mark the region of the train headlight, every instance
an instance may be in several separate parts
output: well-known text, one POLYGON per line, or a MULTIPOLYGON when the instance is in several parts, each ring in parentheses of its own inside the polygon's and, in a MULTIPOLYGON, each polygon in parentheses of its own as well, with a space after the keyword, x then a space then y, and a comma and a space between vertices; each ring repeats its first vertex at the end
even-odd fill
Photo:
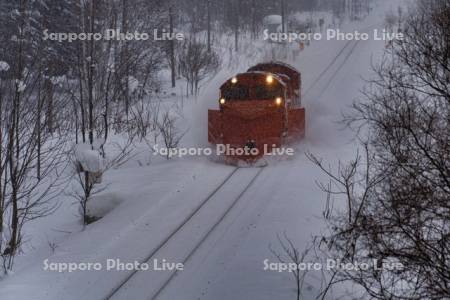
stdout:
POLYGON ((226 101, 225 98, 221 98, 219 101, 219 102, 221 105, 225 104, 226 101))
POLYGON ((275 100, 276 105, 280 106, 282 103, 283 102, 281 97, 277 97, 275 100))
POLYGON ((231 81, 233 84, 237 83, 238 79, 237 81, 237 77, 233 77, 231 81))
POLYGON ((270 84, 273 82, 273 76, 271 75, 267 75, 266 80, 267 83, 270 84))

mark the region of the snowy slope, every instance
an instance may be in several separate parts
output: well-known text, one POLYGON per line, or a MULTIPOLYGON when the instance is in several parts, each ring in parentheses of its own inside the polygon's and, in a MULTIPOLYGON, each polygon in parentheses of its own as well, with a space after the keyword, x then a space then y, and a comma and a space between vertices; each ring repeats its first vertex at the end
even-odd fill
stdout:
MULTIPOLYGON (((174 162, 152 165, 152 168, 132 168, 110 173, 106 180, 111 184, 108 191, 118 205, 112 212, 80 233, 72 234, 69 239, 58 245, 55 253, 48 258, 50 262, 103 262, 110 258, 117 258, 126 261, 142 260, 149 252, 152 246, 161 242, 177 225, 188 212, 192 210, 209 193, 208 189, 198 188, 216 186, 231 172, 232 168, 209 163, 195 162, 174 162)), ((99 299, 126 274, 122 272, 111 272, 103 273, 94 271, 62 272, 44 271, 42 261, 27 267, 2 281, 0 291, 1 299, 78 299, 84 294, 83 299, 99 299)))

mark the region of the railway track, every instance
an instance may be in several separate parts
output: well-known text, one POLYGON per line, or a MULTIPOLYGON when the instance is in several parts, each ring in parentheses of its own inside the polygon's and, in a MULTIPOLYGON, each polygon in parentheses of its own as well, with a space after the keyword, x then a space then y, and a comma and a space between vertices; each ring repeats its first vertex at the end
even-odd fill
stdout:
MULTIPOLYGON (((345 57, 343 63, 342 61, 331 77, 327 82, 326 86, 324 87, 319 95, 319 99, 328 88, 334 79, 345 64, 353 53, 356 47, 360 43, 359 39, 355 41, 351 40, 346 42, 344 46, 331 61, 327 66, 318 76, 313 82, 305 91, 303 95, 305 98, 328 72, 338 61, 341 56, 343 55, 345 50, 352 44, 350 50, 345 57)), ((360 30, 365 31, 374 28, 381 24, 376 24, 374 25, 368 26, 360 30)))
POLYGON ((319 94, 317 98, 318 99, 320 99, 327 90, 333 81, 339 73, 342 68, 346 64, 348 60, 354 52, 355 48, 358 46, 359 42, 360 41, 355 41, 353 45, 350 49, 350 50, 347 54, 344 59, 335 71, 331 76, 324 87, 319 94))
MULTIPOLYGON (((196 209, 185 218, 169 236, 153 249, 142 263, 146 263, 153 267, 155 260, 160 262, 164 260, 173 263, 181 263, 186 264, 189 260, 203 243, 214 231, 253 184, 264 169, 265 168, 236 168, 225 178, 223 182, 212 191, 200 204, 196 209)), ((112 289, 105 299, 155 299, 160 294, 176 275, 178 271, 174 270, 156 271, 151 270, 143 271, 135 270, 127 275, 118 286, 112 289)))
POLYGON ((348 41, 344 46, 332 60, 328 65, 318 76, 314 81, 306 90, 303 96, 306 97, 309 93, 317 84, 322 78, 324 76, 325 76, 330 69, 336 62, 343 53, 347 47, 351 44, 351 41, 348 41))
MULTIPOLYGON (((171 234, 152 250, 146 259, 141 262, 152 266, 155 260, 179 263, 186 264, 198 249, 220 224, 247 191, 265 168, 235 168, 200 204, 194 211, 187 216, 171 234)), ((167 271, 142 271, 136 270, 127 275, 125 279, 107 295, 104 299, 156 299, 163 291, 177 274, 177 270, 167 271)), ((339 61, 343 55, 343 61, 339 63, 319 95, 319 98, 326 91, 334 79, 353 53, 359 41, 348 41, 308 88, 303 96, 306 96, 322 80, 339 61)))

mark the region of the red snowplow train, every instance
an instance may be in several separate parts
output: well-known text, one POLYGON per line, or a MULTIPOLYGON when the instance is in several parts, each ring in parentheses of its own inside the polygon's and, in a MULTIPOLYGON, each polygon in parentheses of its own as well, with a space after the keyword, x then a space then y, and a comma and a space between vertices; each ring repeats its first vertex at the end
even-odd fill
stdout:
POLYGON ((302 106, 301 99, 301 73, 291 66, 280 62, 260 63, 250 68, 247 72, 239 74, 228 80, 220 87, 219 110, 208 110, 208 139, 210 143, 218 145, 225 145, 227 149, 235 149, 224 155, 230 158, 246 160, 253 160, 261 157, 265 152, 304 137, 305 133, 305 110, 302 106))

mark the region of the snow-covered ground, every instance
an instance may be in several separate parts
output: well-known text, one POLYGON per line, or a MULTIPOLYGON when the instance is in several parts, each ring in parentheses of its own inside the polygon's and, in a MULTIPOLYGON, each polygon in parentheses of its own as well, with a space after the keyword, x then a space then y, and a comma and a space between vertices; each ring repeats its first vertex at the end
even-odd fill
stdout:
MULTIPOLYGON (((293 299, 295 286, 291 274, 263 270, 264 259, 276 260, 269 248, 279 249, 277 235, 286 232, 300 250, 308 245, 312 238, 325 230, 322 215, 326 197, 315 184, 316 180, 324 179, 324 175, 305 157, 305 151, 309 151, 333 163, 339 160, 346 161, 354 157, 356 145, 351 131, 341 129, 337 122, 353 101, 357 99, 364 84, 362 77, 370 77, 370 64, 379 58, 386 43, 371 39, 367 41, 319 41, 306 48, 295 61, 286 59, 301 71, 303 78, 303 100, 307 113, 307 137, 296 147, 296 155, 291 158, 273 158, 220 223, 186 261, 183 271, 178 272, 159 295, 159 299, 293 299)), ((101 299, 107 295, 131 273, 130 271, 92 271, 58 272, 44 270, 44 260, 51 262, 104 262, 109 258, 119 259, 124 262, 143 261, 163 241, 234 171, 233 167, 213 162, 206 158, 186 158, 167 161, 157 161, 149 165, 130 162, 116 170, 108 171, 103 179, 106 189, 96 197, 100 204, 107 201, 105 216, 83 230, 78 221, 77 209, 68 197, 55 215, 38 221, 26 234, 40 241, 25 247, 24 258, 19 257, 16 272, 0 281, 0 299, 101 299)), ((250 51, 242 60, 232 59, 229 68, 225 68, 203 87, 203 91, 197 100, 185 105, 186 128, 191 128, 183 140, 183 146, 206 146, 207 108, 217 107, 218 88, 222 82, 237 72, 245 71, 251 64, 268 56, 264 50, 250 51)), ((344 24, 343 31, 358 30, 370 32, 383 26, 384 11, 397 9, 397 2, 385 0, 364 22, 344 24)), ((131 284, 127 290, 115 295, 117 299, 139 299, 149 297, 150 292, 158 288, 156 280, 144 278, 131 284)), ((305 299, 314 299, 321 281, 312 276, 306 279, 304 294, 305 299)), ((228 195, 239 192, 239 183, 244 184, 248 177, 236 178, 236 188, 231 187, 228 195)), ((179 252, 188 251, 189 243, 178 242, 179 252)), ((209 224, 215 217, 206 215, 204 224, 209 224)), ((333 291, 329 299, 335 299, 342 291, 333 291)), ((178 257, 177 248, 169 252, 178 257)), ((192 235, 202 234, 193 229, 192 235)))
MULTIPOLYGON (((268 259, 272 262, 278 262, 270 250, 269 246, 282 253, 277 240, 277 234, 287 233, 301 252, 311 241, 313 236, 318 235, 324 230, 322 213, 324 209, 326 197, 315 184, 316 180, 326 180, 321 172, 303 154, 308 150, 333 164, 340 160, 347 161, 354 158, 356 151, 356 144, 353 132, 342 129, 338 123, 342 115, 359 96, 364 83, 362 77, 368 78, 370 74, 370 64, 380 56, 385 46, 384 42, 369 40, 370 41, 351 42, 338 58, 334 64, 312 89, 309 89, 321 73, 347 43, 326 41, 314 43, 293 64, 303 73, 303 86, 308 95, 303 99, 307 114, 307 138, 297 146, 297 154, 295 158, 270 164, 211 238, 207 240, 187 264, 188 271, 180 271, 157 299, 295 299, 295 282, 289 272, 279 273, 275 271, 264 271, 264 260, 268 259)), ((306 280, 303 293, 304 299, 315 299, 321 283, 317 276, 309 276, 306 280)), ((356 27, 368 31, 382 27, 383 13, 373 15, 356 27)), ((341 290, 330 294, 330 299, 335 299, 345 291, 341 290)))

